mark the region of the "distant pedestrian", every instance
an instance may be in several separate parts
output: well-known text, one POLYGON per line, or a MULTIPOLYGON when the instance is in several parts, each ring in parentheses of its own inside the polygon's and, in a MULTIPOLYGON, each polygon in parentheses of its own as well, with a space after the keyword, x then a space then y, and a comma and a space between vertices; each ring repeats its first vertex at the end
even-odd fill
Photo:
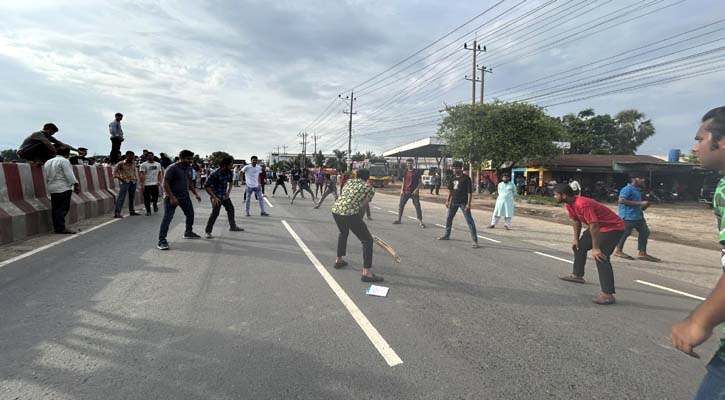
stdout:
POLYGON ((141 185, 141 189, 143 193, 144 203, 146 211, 146 216, 151 216, 151 207, 153 204, 153 211, 158 213, 159 184, 163 181, 163 170, 159 162, 155 162, 154 153, 152 152, 147 152, 146 161, 141 164, 139 168, 141 185))
POLYGON ((338 193, 336 181, 337 181, 337 176, 335 175, 326 174, 325 179, 327 183, 326 189, 322 196, 317 203, 314 208, 317 209, 321 206, 327 196, 331 194, 333 195, 335 200, 339 199, 338 198, 338 193))
POLYGON ((235 165, 233 171, 233 186, 235 187, 239 187, 240 175, 240 169, 239 165, 235 165))
POLYGON ((123 218, 121 211, 126 197, 128 194, 129 204, 129 212, 131 216, 141 215, 134 210, 134 203, 137 186, 139 179, 138 170, 134 161, 134 151, 127 151, 125 159, 116 164, 113 171, 113 177, 119 180, 120 184, 119 191, 116 201, 114 218, 123 218))
POLYGON ((307 170, 303 170, 301 174, 300 179, 298 183, 297 190, 293 194, 290 204, 293 204, 294 200, 299 193, 303 199, 305 197, 302 195, 303 191, 307 191, 312 197, 313 204, 315 201, 315 196, 311 189, 310 184, 310 177, 307 172, 307 170))
POLYGON ((416 212, 417 219, 421 228, 425 228, 426 227, 422 219, 422 211, 420 203, 419 191, 419 187, 421 183, 421 175, 413 169, 414 160, 409 158, 406 161, 407 170, 404 175, 400 194, 400 198, 397 221, 396 219, 392 224, 400 224, 403 216, 404 209, 408 200, 412 199, 416 212))
POLYGON ((289 179, 288 178, 285 174, 284 171, 283 171, 278 174, 276 178, 275 187, 274 186, 272 197, 274 197, 276 192, 277 188, 281 186, 282 187, 284 191, 286 196, 289 197, 289 194, 286 188, 285 182, 289 179))
POLYGON ((260 165, 259 183, 260 185, 262 195, 266 194, 265 193, 265 188, 267 181, 267 177, 266 168, 264 165, 260 165))
POLYGON ((554 186, 554 197, 557 203, 564 203, 569 215, 573 222, 574 239, 571 245, 575 255, 572 274, 559 278, 568 282, 585 283, 584 277, 587 255, 590 250, 597 266, 601 290, 592 301, 597 304, 606 305, 615 303, 615 294, 614 276, 610 258, 624 230, 624 223, 622 219, 606 206, 590 198, 575 195, 569 184, 564 183, 554 186), (583 223, 589 227, 582 235, 581 231, 583 223))
POLYGON ((246 215, 250 217, 250 205, 252 192, 256 195, 259 203, 259 207, 261 212, 261 216, 269 216, 269 214, 265 212, 263 196, 261 193, 259 185, 259 178, 261 170, 260 166, 257 165, 258 160, 257 156, 251 156, 251 164, 245 165, 242 169, 242 173, 244 174, 247 188, 246 189, 246 215))
POLYGON ((434 190, 435 191, 435 195, 439 195, 439 191, 441 186, 441 177, 439 172, 437 172, 432 176, 430 190, 430 194, 434 194, 434 190))
POLYGON ((635 228, 638 233, 638 254, 637 259, 654 262, 658 262, 661 260, 652 256, 647 253, 647 245, 650 232, 644 217, 644 211, 649 205, 649 201, 642 201, 640 189, 645 186, 646 179, 640 174, 634 174, 629 184, 620 190, 618 202, 618 215, 624 220, 625 230, 617 245, 614 254, 615 256, 627 259, 633 260, 633 257, 623 252, 623 248, 626 241, 635 228))
POLYGON ((66 229, 65 218, 70 208, 71 202, 72 192, 80 193, 79 186, 74 174, 73 169, 68 159, 71 150, 65 146, 57 150, 57 155, 43 164, 43 171, 46 182, 46 187, 51 197, 51 213, 54 232, 60 234, 73 234, 77 232, 66 229))
POLYGON ((515 203, 514 199, 516 192, 516 188, 513 182, 510 181, 510 176, 507 174, 502 174, 502 182, 499 182, 497 189, 498 194, 494 211, 492 217, 491 224, 487 227, 493 230, 499 222, 501 217, 504 217, 504 227, 507 231, 510 227, 515 208, 515 203))
POLYGON ((111 163, 115 164, 120 161, 118 157, 121 153, 121 144, 124 140, 124 134, 123 130, 121 126, 121 122, 123 118, 123 114, 119 113, 116 113, 113 121, 109 122, 109 127, 110 139, 112 143, 110 154, 111 163))
POLYGON ((295 167, 290 171, 291 177, 291 185, 292 191, 294 194, 297 190, 297 186, 301 176, 301 172, 302 172, 299 168, 295 167))
POLYGON ((188 192, 191 191, 194 195, 197 201, 201 203, 201 198, 198 194, 191 178, 191 165, 193 161, 194 153, 188 150, 182 150, 179 155, 179 161, 169 166, 164 173, 164 191, 166 195, 164 202, 164 216, 160 227, 159 236, 159 241, 157 247, 161 250, 169 250, 167 234, 177 206, 181 208, 184 213, 186 218, 185 229, 183 236, 184 239, 200 239, 199 235, 193 232, 194 214, 193 205, 188 192))
POLYGON ((172 160, 164 153, 160 153, 159 162, 164 170, 169 166, 172 164, 172 160))
POLYGON ((383 278, 372 273, 373 245, 374 240, 363 219, 364 205, 370 202, 374 195, 374 188, 365 182, 369 179, 369 171, 365 169, 359 169, 355 178, 348 181, 332 208, 333 217, 340 232, 337 245, 337 255, 334 268, 339 269, 349 264, 342 258, 346 255, 347 243, 350 230, 360 240, 363 250, 363 263, 361 281, 366 282, 383 282, 383 278))
POLYGON ((205 236, 208 240, 213 238, 212 233, 213 227, 220 212, 222 205, 226 210, 230 228, 229 231, 243 231, 244 229, 238 227, 235 221, 235 211, 230 196, 233 185, 233 175, 231 169, 233 160, 230 156, 221 160, 218 169, 209 175, 205 183, 206 192, 209 194, 212 205, 212 210, 207 223, 205 231, 205 236))
POLYGON ((462 173, 463 164, 459 161, 454 161, 453 166, 454 177, 449 181, 448 188, 449 194, 445 204, 448 211, 444 236, 437 238, 440 240, 449 240, 452 228, 453 220, 459 208, 460 208, 468 225, 472 241, 472 248, 479 248, 476 226, 471 211, 471 206, 473 190, 473 185, 470 177, 462 173))
POLYGON ((572 189, 575 194, 575 195, 579 195, 581 192, 581 186, 579 182, 575 179, 574 178, 570 178, 569 181, 569 185, 572 189))
MULTIPOLYGON (((695 358, 701 357, 695 352, 695 348, 707 340, 712 335, 714 328, 725 322, 725 275, 722 275, 709 297, 694 309, 687 319, 672 326, 671 331, 671 342, 679 350, 695 358)), ((695 137, 696 143, 691 150, 696 156, 704 170, 725 171, 725 107, 719 107, 709 111, 703 116, 701 125, 695 137)), ((725 341, 721 338, 718 350, 707 365, 707 372, 699 387, 694 400, 725 399, 725 341)), ((721 178, 714 193, 713 206, 717 219, 719 245, 723 246, 721 262, 725 272, 725 225, 723 219, 725 215, 725 178, 721 178)))
POLYGON ((43 163, 53 158, 57 155, 59 149, 66 147, 77 152, 77 149, 60 141, 53 136, 60 130, 54 123, 46 123, 41 131, 34 132, 24 139, 16 154, 21 158, 32 162, 43 163))
POLYGON ((93 165, 93 159, 87 157, 87 148, 82 147, 78 147, 78 155, 69 158, 71 165, 93 165))
POLYGON ((320 196, 324 194, 325 175, 322 168, 319 168, 315 176, 315 196, 319 197, 320 196))

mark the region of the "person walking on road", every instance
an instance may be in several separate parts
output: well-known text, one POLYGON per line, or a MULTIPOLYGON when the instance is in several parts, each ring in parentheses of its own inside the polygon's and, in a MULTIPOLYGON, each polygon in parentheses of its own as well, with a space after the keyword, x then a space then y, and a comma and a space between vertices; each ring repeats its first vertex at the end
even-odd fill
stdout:
POLYGON ((435 190, 435 195, 439 195, 439 191, 441 186, 441 179, 440 174, 441 173, 437 172, 432 176, 430 187, 430 194, 433 195, 435 190))
POLYGON ((230 195, 233 185, 233 173, 231 170, 233 159, 229 157, 225 157, 220 161, 219 168, 209 175, 205 183, 205 191, 209 194, 212 205, 212 210, 207 223, 204 236, 208 239, 213 239, 212 232, 214 224, 219 215, 222 206, 225 208, 229 222, 229 230, 233 232, 245 230, 236 225, 234 214, 235 210, 231 200, 230 195))
POLYGON ((110 154, 111 163, 115 164, 115 163, 119 162, 119 156, 121 153, 121 144, 124 140, 124 134, 121 125, 121 121, 123 118, 123 114, 119 113, 116 113, 113 121, 109 122, 109 127, 110 139, 112 144, 110 154))
MULTIPOLYGON (((725 322, 725 274, 719 280, 714 289, 705 301, 696 307, 687 319, 672 326, 671 331, 671 342, 679 350, 695 358, 701 357, 695 352, 695 348, 707 340, 712 334, 715 327, 725 322)), ((725 172, 725 107, 719 107, 709 111, 703 116, 701 125, 695 137, 696 143, 692 149, 704 169, 725 172)), ((719 348, 708 364, 706 374, 702 381, 694 400, 725 399, 725 340, 721 338, 719 348)), ((725 214, 725 178, 721 178, 717 186, 713 199, 713 207, 715 211, 719 233, 718 242, 723 246, 721 262, 725 273, 725 233, 723 221, 725 214)))
POLYGON ((337 176, 335 175, 325 174, 325 180, 327 183, 326 189, 317 203, 314 207, 315 209, 319 209, 322 204, 327 196, 331 194, 333 195, 335 200, 339 199, 338 198, 337 183, 336 185, 337 176))
POLYGON ((168 167, 165 172, 163 183, 166 196, 164 200, 164 214, 159 233, 158 249, 163 250, 169 250, 167 238, 168 231, 177 206, 181 208, 186 217, 185 231, 183 235, 183 239, 200 239, 199 235, 193 232, 194 214, 193 205, 189 195, 189 190, 193 193, 197 201, 201 203, 201 198, 197 192, 194 183, 192 179, 191 166, 193 162, 194 153, 188 150, 182 150, 179 155, 179 160, 168 167))
POLYGON ((463 163, 456 160, 453 164, 454 177, 450 180, 448 186, 449 194, 445 204, 448 211, 444 236, 437 238, 440 240, 449 240, 452 228, 453 220, 459 208, 460 208, 468 225, 472 241, 472 248, 479 248, 478 237, 475 222, 472 216, 471 207, 473 188, 472 182, 469 176, 462 174, 463 163))
POLYGON ((261 194, 264 195, 265 193, 265 188, 267 180, 267 177, 266 168, 264 165, 260 165, 260 171, 259 178, 258 182, 261 189, 261 194))
POLYGON ((310 178, 308 175, 306 170, 304 170, 301 175, 298 184, 297 189, 294 193, 290 202, 290 204, 293 204, 294 200, 299 193, 303 199, 303 191, 307 191, 312 197, 313 204, 315 201, 315 194, 311 191, 310 182, 310 178))
POLYGON ((587 255, 590 250, 597 266, 601 288, 601 292, 594 297, 593 302, 602 305, 615 304, 615 294, 614 276, 610 258, 624 230, 624 223, 622 219, 606 206, 590 198, 575 195, 570 186, 565 182, 554 187, 554 197, 557 203, 564 203, 570 217, 574 223, 573 227, 574 237, 572 246, 575 256, 572 274, 560 277, 564 281, 579 283, 585 283, 584 277, 587 255), (582 224, 587 224, 589 228, 582 234, 582 224))
MULTIPOLYGON (((302 171, 297 167, 295 167, 290 171, 291 177, 291 183, 292 193, 295 193, 297 190, 298 183, 300 179, 302 171)), ((302 196, 304 197, 303 193, 302 196)))
POLYGON ((251 156, 251 164, 245 165, 242 169, 242 173, 244 174, 247 188, 246 189, 246 198, 245 202, 246 210, 246 215, 250 217, 250 206, 252 193, 256 194, 261 213, 261 216, 268 216, 270 215, 264 211, 264 202, 262 193, 260 191, 259 180, 261 169, 257 164, 258 160, 257 156, 251 156))
POLYGON ((138 169, 137 169, 134 158, 135 155, 133 151, 127 151, 124 160, 117 163, 113 170, 113 177, 119 180, 120 184, 119 192, 116 201, 114 218, 123 218, 121 211, 126 197, 128 194, 129 204, 129 212, 131 216, 141 215, 136 212, 134 203, 137 186, 139 179, 138 169))
POLYGON ((640 190, 645 184, 645 178, 639 174, 634 174, 631 179, 631 182, 619 191, 618 208, 618 215, 624 220, 625 230, 616 247, 614 255, 626 259, 633 260, 633 257, 623 252, 623 247, 627 239, 635 228, 638 233, 638 254, 637 259, 655 262, 660 262, 658 258, 652 256, 647 253, 647 244, 650 231, 645 220, 643 211, 649 206, 649 201, 643 201, 640 190))
POLYGON ((501 217, 504 217, 504 228, 509 231, 515 208, 514 197, 516 193, 516 187, 514 183, 510 181, 510 175, 506 174, 502 174, 502 182, 499 182, 497 189, 498 196, 496 202, 495 208, 492 217, 491 224, 487 227, 493 230, 499 222, 501 217))
POLYGON ((75 234, 76 232, 66 228, 65 222, 65 218, 70 208, 72 195, 73 191, 79 193, 79 186, 72 167, 68 158, 70 154, 70 149, 66 147, 59 148, 55 157, 45 162, 43 166, 43 171, 46 183, 46 187, 51 197, 51 213, 54 232, 60 234, 75 234))
POLYGON ((319 168, 318 171, 315 176, 315 184, 316 188, 315 192, 315 196, 319 198, 319 196, 323 195, 325 191, 324 188, 326 175, 324 173, 322 168, 319 168))
POLYGON ((274 197, 276 192, 277 188, 281 186, 282 187, 284 191, 286 196, 289 197, 289 194, 286 188, 285 182, 288 180, 288 177, 285 175, 284 170, 277 175, 275 185, 272 196, 274 197))
POLYGON ((349 264, 342 258, 346 255, 347 242, 350 230, 360 240, 363 250, 363 263, 361 281, 366 282, 383 282, 383 278, 372 273, 373 245, 374 240, 363 219, 364 205, 370 202, 374 195, 374 188, 366 182, 369 177, 369 171, 365 169, 359 169, 356 177, 348 181, 332 208, 333 218, 339 230, 339 234, 337 246, 337 255, 334 268, 339 269, 349 264))
POLYGON ((140 173, 141 189, 143 193, 144 203, 146 211, 146 216, 150 216, 152 203, 154 213, 158 212, 159 185, 163 180, 163 170, 159 162, 156 163, 153 152, 148 152, 146 156, 146 161, 141 164, 139 168, 140 173))
POLYGON ((233 186, 235 187, 239 187, 240 175, 241 170, 239 166, 237 165, 236 165, 233 170, 233 186))
POLYGON ((412 199, 416 212, 417 219, 421 228, 425 228, 426 227, 422 219, 422 211, 420 203, 419 191, 419 187, 421 183, 421 175, 415 171, 413 167, 414 160, 409 158, 406 161, 407 170, 404 175, 401 189, 398 216, 397 220, 394 221, 393 224, 401 224, 404 210, 408 200, 412 199))

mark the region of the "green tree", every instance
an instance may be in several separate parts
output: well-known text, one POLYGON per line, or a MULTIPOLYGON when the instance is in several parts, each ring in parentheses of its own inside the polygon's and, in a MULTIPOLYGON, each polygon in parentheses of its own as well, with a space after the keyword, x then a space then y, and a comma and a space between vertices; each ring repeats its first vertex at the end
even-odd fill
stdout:
POLYGON ((345 151, 337 149, 332 151, 335 154, 334 165, 330 165, 331 168, 334 168, 339 171, 343 171, 347 170, 347 163, 345 160, 347 152, 345 151))
POLYGON ((6 162, 21 161, 20 157, 17 154, 17 150, 15 149, 8 149, 0 151, 0 162, 6 162))
POLYGON ((234 158, 232 155, 223 151, 217 151, 212 153, 209 157, 209 161, 210 165, 214 166, 218 166, 222 159, 228 157, 234 158))
POLYGON ((362 161, 366 159, 366 155, 365 154, 360 152, 355 152, 357 153, 352 154, 351 159, 353 161, 362 161))
POLYGON ((697 164, 699 165, 699 158, 697 154, 693 152, 690 152, 689 154, 684 157, 686 163, 697 164))
POLYGON ((322 155, 322 150, 319 150, 317 154, 316 152, 314 155, 315 166, 319 168, 324 166, 325 158, 323 154, 322 155))
POLYGON ((613 117, 607 114, 596 115, 592 109, 586 109, 576 115, 572 114, 566 115, 560 119, 564 130, 560 140, 571 142, 571 154, 634 154, 638 147, 648 138, 655 134, 655 128, 651 121, 645 119, 645 115, 637 110, 625 110, 618 113, 613 117))
POLYGON ((493 167, 499 172, 507 165, 513 165, 529 159, 545 160, 556 155, 558 151, 552 142, 561 137, 563 128, 558 120, 545 114, 541 107, 525 103, 498 102, 472 105, 464 104, 446 107, 447 115, 439 126, 438 135, 447 143, 446 150, 451 156, 476 163, 490 159, 493 167))
POLYGON ((638 147, 642 145, 644 141, 655 134, 656 130, 651 120, 646 118, 645 114, 635 109, 631 109, 621 111, 615 115, 616 131, 615 135, 609 138, 609 143, 612 149, 612 154, 634 154, 638 147))

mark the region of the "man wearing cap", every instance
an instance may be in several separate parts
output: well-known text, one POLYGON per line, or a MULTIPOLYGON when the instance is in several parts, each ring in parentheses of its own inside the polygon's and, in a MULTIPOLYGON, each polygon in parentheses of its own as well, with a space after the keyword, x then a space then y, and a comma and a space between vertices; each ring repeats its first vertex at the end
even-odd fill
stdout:
POLYGON ((91 158, 87 158, 87 148, 82 147, 78 147, 78 155, 76 156, 70 157, 69 161, 70 161, 71 165, 92 165, 93 163, 91 158))

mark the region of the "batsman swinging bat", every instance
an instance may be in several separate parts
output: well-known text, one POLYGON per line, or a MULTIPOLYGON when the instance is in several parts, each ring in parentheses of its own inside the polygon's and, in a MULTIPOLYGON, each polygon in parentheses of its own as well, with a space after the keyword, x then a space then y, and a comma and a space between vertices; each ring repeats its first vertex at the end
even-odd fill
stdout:
POLYGON ((373 235, 373 238, 376 244, 378 245, 384 250, 393 258, 395 262, 399 263, 402 261, 401 260, 396 251, 388 244, 384 241, 378 237, 373 235))

